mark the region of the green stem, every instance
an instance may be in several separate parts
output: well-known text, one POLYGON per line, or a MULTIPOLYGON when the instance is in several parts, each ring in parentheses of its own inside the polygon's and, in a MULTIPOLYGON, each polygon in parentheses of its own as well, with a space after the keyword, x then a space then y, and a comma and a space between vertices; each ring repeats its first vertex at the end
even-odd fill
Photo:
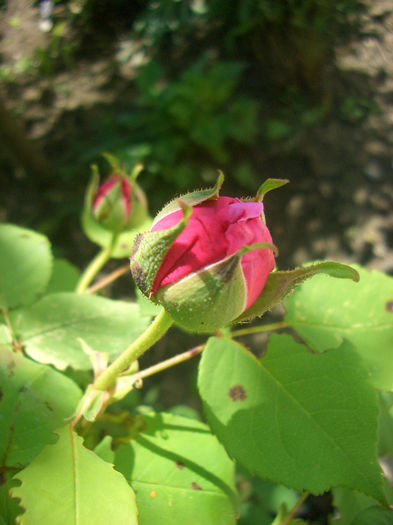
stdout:
POLYGON ((298 510, 304 502, 309 495, 310 493, 306 490, 301 496, 297 502, 291 510, 283 519, 278 525, 289 525, 298 510))
POLYGON ((111 242, 97 254, 87 267, 83 273, 78 283, 76 290, 77 293, 81 293, 85 292, 89 285, 97 274, 105 264, 111 257, 115 244, 117 240, 117 234, 113 234, 111 242))
POLYGON ((136 382, 141 379, 145 378, 165 370, 171 367, 181 363, 201 353, 206 345, 201 345, 190 349, 184 352, 166 360, 138 372, 131 377, 136 382))
POLYGON ((150 326, 125 350, 112 363, 96 380, 92 387, 97 390, 107 391, 115 384, 117 376, 126 369, 154 344, 161 339, 173 323, 172 319, 163 308, 156 317, 150 326))
POLYGON ((291 326, 291 324, 285 321, 278 322, 265 325, 261 325, 247 328, 243 329, 236 330, 231 333, 231 337, 237 337, 257 333, 277 330, 283 328, 291 326))

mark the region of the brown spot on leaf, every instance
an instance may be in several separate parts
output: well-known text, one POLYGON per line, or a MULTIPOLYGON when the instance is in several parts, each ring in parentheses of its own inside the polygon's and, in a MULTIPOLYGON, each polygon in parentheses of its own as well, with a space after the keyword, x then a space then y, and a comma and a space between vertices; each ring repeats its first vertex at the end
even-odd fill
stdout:
POLYGON ((247 399, 247 395, 246 391, 242 385, 238 384, 233 386, 229 389, 229 397, 230 397, 232 401, 243 401, 247 399))
POLYGON ((386 302, 385 308, 387 312, 393 312, 393 300, 390 300, 386 302))
POLYGON ((184 468, 184 464, 180 461, 177 461, 176 463, 176 467, 181 470, 184 468))
POLYGON ((6 480, 5 472, 4 471, 0 471, 0 486, 4 484, 5 484, 6 480))
POLYGON ((0 388, 0 402, 3 396, 3 391, 1 387, 0 388))
POLYGON ((195 490, 202 490, 202 486, 201 488, 196 482, 192 482, 191 485, 192 489, 195 490))

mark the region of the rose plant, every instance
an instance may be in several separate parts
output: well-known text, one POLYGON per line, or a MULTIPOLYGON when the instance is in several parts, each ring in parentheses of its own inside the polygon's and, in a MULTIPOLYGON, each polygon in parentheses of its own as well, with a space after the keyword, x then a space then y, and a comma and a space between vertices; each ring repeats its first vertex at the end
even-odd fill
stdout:
POLYGON ((391 276, 331 261, 315 262, 290 270, 277 270, 278 253, 265 220, 264 196, 288 181, 267 179, 252 198, 242 199, 220 195, 223 176, 213 188, 189 193, 169 203, 152 221, 144 202, 142 218, 131 219, 136 198, 135 173, 128 177, 113 157, 108 156, 112 168, 108 180, 99 186, 97 179, 88 188, 82 218, 83 231, 102 249, 81 274, 70 262, 53 257, 49 240, 41 234, 9 223, 0 225, 0 524, 132 524, 279 525, 311 523, 306 499, 329 491, 331 504, 330 519, 339 525, 392 522, 392 496, 388 481, 393 453, 393 376, 392 357, 393 327, 393 286, 391 276), (181 404, 161 411, 160 402, 151 404, 143 381, 200 355, 196 384, 203 411, 199 412, 181 404), (201 343, 147 367, 140 357, 165 335, 169 328, 183 331, 182 340, 189 339, 188 331, 200 334, 201 343), (107 260, 130 256, 131 273, 137 286, 135 302, 100 295, 101 291, 130 268, 126 264, 105 275, 101 272, 107 260), (286 312, 279 321, 282 309, 259 319, 281 301, 286 312), (252 336, 268 332, 267 343, 252 336))

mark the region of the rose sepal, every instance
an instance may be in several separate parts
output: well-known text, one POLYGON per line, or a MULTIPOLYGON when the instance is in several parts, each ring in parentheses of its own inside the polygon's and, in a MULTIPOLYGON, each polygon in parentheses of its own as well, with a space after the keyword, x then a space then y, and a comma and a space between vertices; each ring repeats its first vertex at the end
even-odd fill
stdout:
POLYGON ((287 271, 276 271, 269 274, 265 285, 260 295, 253 304, 233 321, 233 324, 250 321, 257 317, 261 317, 264 313, 270 310, 292 292, 298 286, 308 279, 318 274, 325 274, 332 277, 351 279, 356 282, 359 280, 359 274, 355 269, 348 265, 332 261, 325 261, 287 271))
POLYGON ((171 201, 167 204, 164 207, 156 216, 153 222, 152 227, 164 217, 174 212, 179 210, 181 208, 180 203, 181 202, 185 203, 191 207, 193 207, 205 201, 218 198, 220 190, 224 181, 224 174, 220 171, 215 185, 211 188, 204 190, 200 190, 188 193, 183 195, 178 198, 171 201))
POLYGON ((280 179, 268 178, 262 183, 257 192, 255 200, 259 202, 262 202, 266 194, 271 191, 279 188, 291 182, 287 179, 280 179))
POLYGON ((188 219, 192 213, 192 207, 184 201, 178 199, 177 204, 183 213, 182 219, 175 225, 168 229, 157 231, 151 231, 137 235, 130 259, 130 266, 132 275, 135 282, 139 289, 148 297, 154 300, 151 293, 156 275, 166 255, 174 242, 187 225, 188 219))
POLYGON ((178 326, 189 332, 206 333, 211 333, 228 324, 243 311, 247 302, 247 286, 241 266, 241 257, 248 252, 259 249, 268 249, 277 254, 277 249, 272 243, 262 242, 249 246, 244 246, 235 253, 218 262, 210 265, 197 272, 188 275, 172 284, 165 285, 157 292, 156 299, 172 317, 178 326))

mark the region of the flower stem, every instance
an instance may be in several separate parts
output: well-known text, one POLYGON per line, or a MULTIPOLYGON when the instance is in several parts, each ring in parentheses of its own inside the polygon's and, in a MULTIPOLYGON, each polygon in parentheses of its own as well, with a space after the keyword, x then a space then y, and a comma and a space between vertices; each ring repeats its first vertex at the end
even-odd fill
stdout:
POLYGON ((242 329, 236 330, 230 334, 233 337, 237 337, 257 333, 277 330, 283 328, 290 326, 290 323, 283 321, 278 322, 265 325, 261 325, 242 329))
POLYGON ((298 510, 310 494, 308 491, 305 491, 294 506, 290 511, 283 519, 278 525, 289 525, 298 510))
POLYGON ((136 381, 145 378, 165 370, 171 367, 181 363, 201 353, 205 347, 205 345, 201 345, 190 349, 184 352, 145 369, 138 372, 131 377, 136 381))
POLYGON ((172 319, 163 308, 152 323, 127 349, 122 352, 103 373, 99 375, 92 387, 97 390, 107 391, 115 384, 117 376, 126 369, 146 351, 164 335, 173 323, 172 319))
POLYGON ((120 267, 112 272, 104 278, 88 288, 85 292, 89 294, 92 294, 100 290, 121 276, 130 271, 129 263, 125 265, 120 267))
POLYGON ((117 238, 117 234, 113 234, 111 242, 97 254, 87 267, 83 273, 78 283, 76 290, 77 293, 84 293, 94 278, 101 269, 105 264, 111 257, 117 238))

